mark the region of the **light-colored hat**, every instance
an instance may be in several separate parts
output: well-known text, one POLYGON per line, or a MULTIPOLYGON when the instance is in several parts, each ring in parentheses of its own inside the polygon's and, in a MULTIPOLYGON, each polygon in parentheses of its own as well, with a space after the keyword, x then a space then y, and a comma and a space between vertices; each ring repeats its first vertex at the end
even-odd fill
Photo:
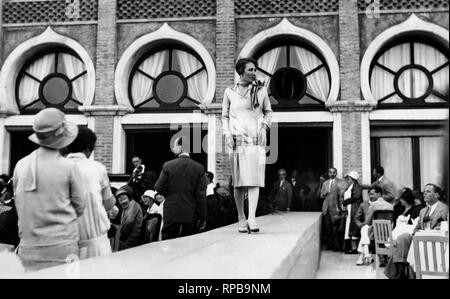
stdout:
POLYGON ((37 113, 34 119, 33 130, 35 133, 29 136, 29 140, 41 146, 54 149, 61 149, 71 144, 77 136, 78 132, 78 127, 73 123, 66 120, 63 112, 55 108, 46 108, 37 113))
POLYGON ((349 172, 346 176, 346 177, 348 176, 352 178, 357 181, 358 181, 359 177, 359 175, 357 171, 352 170, 352 171, 349 172))
POLYGON ((152 190, 146 190, 142 196, 141 195, 141 199, 142 199, 147 196, 148 197, 153 198, 151 199, 155 199, 155 197, 157 193, 156 191, 152 190))

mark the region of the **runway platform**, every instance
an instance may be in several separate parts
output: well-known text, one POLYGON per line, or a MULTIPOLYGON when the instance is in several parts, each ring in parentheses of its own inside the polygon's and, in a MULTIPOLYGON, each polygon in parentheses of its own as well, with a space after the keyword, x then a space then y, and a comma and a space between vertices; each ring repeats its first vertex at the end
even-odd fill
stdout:
POLYGON ((290 212, 274 214, 258 217, 261 230, 258 234, 246 234, 237 232, 237 224, 227 226, 192 236, 147 244, 134 248, 114 253, 109 256, 93 258, 28 274, 26 278, 83 278, 87 279, 106 278, 147 278, 202 279, 251 279, 314 278, 318 268, 320 256, 320 213, 314 212, 290 212))

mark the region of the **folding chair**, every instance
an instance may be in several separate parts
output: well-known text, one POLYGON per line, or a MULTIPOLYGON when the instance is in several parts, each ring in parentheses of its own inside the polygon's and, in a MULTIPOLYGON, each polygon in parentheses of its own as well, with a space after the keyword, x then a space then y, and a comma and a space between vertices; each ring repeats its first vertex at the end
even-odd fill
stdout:
POLYGON ((373 220, 374 240, 375 250, 376 258, 375 256, 376 266, 377 273, 380 266, 380 261, 379 256, 382 255, 392 256, 392 246, 393 248, 392 239, 392 224, 391 220, 379 219, 375 219, 377 220, 373 220))
POLYGON ((423 275, 449 277, 449 273, 448 264, 446 264, 446 254, 449 241, 449 236, 413 236, 414 256, 416 276, 417 279, 422 279, 423 275), (429 266, 433 265, 433 267, 429 266))

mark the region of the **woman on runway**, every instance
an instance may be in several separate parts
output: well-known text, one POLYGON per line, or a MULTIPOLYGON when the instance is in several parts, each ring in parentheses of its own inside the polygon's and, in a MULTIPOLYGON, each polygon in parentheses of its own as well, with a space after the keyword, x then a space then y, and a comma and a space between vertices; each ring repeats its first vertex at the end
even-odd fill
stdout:
POLYGON ((233 87, 227 88, 224 93, 222 111, 222 122, 226 145, 230 157, 234 190, 234 196, 238 213, 238 232, 258 232, 259 228, 256 222, 255 214, 257 207, 260 187, 264 187, 266 154, 265 156, 266 135, 271 123, 272 110, 267 90, 260 82, 256 80, 257 62, 250 58, 244 58, 237 61, 235 68, 239 76, 239 80, 233 87), (248 196, 248 218, 246 222, 244 210, 244 197, 246 192, 248 196))

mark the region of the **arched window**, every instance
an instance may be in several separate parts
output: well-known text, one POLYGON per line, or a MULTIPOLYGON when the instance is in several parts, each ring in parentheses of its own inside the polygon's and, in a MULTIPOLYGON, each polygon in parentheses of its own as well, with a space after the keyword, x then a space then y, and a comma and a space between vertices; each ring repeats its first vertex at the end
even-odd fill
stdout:
POLYGON ((201 58, 195 52, 183 47, 174 46, 154 48, 141 58, 137 62, 133 68, 130 76, 128 90, 129 97, 134 108, 141 111, 159 109, 192 109, 206 100, 206 96, 208 80, 208 74, 205 66, 201 58))
POLYGON ((271 99, 274 108, 290 107, 322 109, 330 91, 330 73, 325 61, 317 51, 308 45, 280 42, 282 43, 271 43, 270 47, 263 48, 254 55, 258 62, 258 73, 257 75, 265 79, 271 99))
POLYGON ((85 101, 87 89, 87 73, 85 65, 77 54, 73 51, 66 48, 55 48, 42 52, 34 56, 26 62, 20 71, 17 79, 15 93, 18 106, 22 113, 34 113, 46 107, 55 107, 67 112, 78 112, 77 107, 85 101))
POLYGON ((372 63, 370 71, 370 85, 372 93, 380 108, 398 106, 406 107, 435 106, 444 106, 448 105, 449 92, 449 63, 448 52, 432 41, 422 37, 409 37, 400 39, 395 42, 388 45, 376 55, 372 63))

